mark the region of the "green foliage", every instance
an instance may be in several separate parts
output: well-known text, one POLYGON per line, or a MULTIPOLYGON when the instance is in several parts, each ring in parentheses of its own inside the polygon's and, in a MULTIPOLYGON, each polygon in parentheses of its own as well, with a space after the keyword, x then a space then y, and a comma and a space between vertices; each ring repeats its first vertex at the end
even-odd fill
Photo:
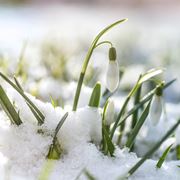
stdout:
POLYGON ((101 84, 98 82, 97 82, 93 90, 90 98, 89 105, 90 107, 94 107, 98 108, 99 106, 101 95, 101 84))
POLYGON ((38 108, 28 97, 24 92, 20 85, 19 84, 16 78, 15 77, 17 85, 15 84, 10 80, 3 74, 0 71, 0 76, 9 84, 23 97, 33 113, 38 121, 39 125, 42 125, 44 122, 45 117, 44 116, 38 108))
POLYGON ((128 138, 128 139, 126 143, 126 147, 131 148, 133 146, 135 139, 139 132, 139 131, 144 123, 149 113, 150 103, 150 101, 147 106, 144 110, 138 121, 135 126, 132 130, 129 137, 128 138))
POLYGON ((60 144, 57 138, 57 135, 60 129, 64 123, 67 117, 68 117, 68 113, 65 113, 64 115, 59 122, 55 130, 54 136, 53 137, 53 141, 51 145, 50 146, 47 157, 48 159, 52 159, 56 160, 60 159, 62 151, 60 144))
POLYGON ((173 144, 171 144, 171 145, 167 147, 165 151, 164 151, 162 155, 159 159, 156 165, 157 168, 161 168, 162 164, 163 164, 167 156, 170 151, 171 148, 173 144))
POLYGON ((0 86, 0 103, 4 111, 5 111, 9 118, 12 124, 20 125, 22 122, 19 116, 19 113, 17 113, 13 105, 9 99, 1 85, 0 86))

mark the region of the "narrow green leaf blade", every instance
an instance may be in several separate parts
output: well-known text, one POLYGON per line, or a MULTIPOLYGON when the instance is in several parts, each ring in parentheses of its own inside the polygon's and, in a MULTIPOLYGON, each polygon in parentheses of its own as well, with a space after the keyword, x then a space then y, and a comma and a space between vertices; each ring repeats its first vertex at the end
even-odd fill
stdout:
POLYGON ((171 145, 167 147, 165 151, 164 151, 162 155, 159 159, 156 165, 157 168, 161 168, 161 167, 165 160, 173 144, 171 144, 171 145))
POLYGON ((68 116, 68 112, 66 112, 59 122, 55 130, 54 138, 55 137, 56 137, 60 129, 64 123, 66 119, 68 116))
POLYGON ((110 137, 109 136, 109 135, 105 127, 106 126, 103 126, 103 130, 104 136, 107 146, 108 151, 112 157, 115 149, 115 147, 110 137))
POLYGON ((96 180, 96 179, 89 171, 85 169, 84 172, 84 173, 88 180, 96 180))
POLYGON ((150 103, 150 101, 147 106, 143 112, 137 123, 134 128, 130 134, 126 143, 126 147, 131 148, 134 143, 135 139, 139 132, 139 131, 144 123, 149 113, 150 103))
POLYGON ((8 116, 10 120, 13 124, 20 125, 22 122, 19 116, 19 113, 17 113, 14 107, 10 101, 4 90, 0 84, 0 104, 1 104, 3 109, 6 113, 8 116))
POLYGON ((64 115, 59 122, 55 130, 55 131, 52 144, 50 145, 49 150, 47 156, 48 159, 52 159, 56 160, 60 159, 62 151, 60 144, 57 138, 57 134, 64 123, 68 115, 68 112, 64 114, 64 115))
POLYGON ((159 74, 163 73, 164 69, 160 68, 155 68, 157 69, 152 69, 147 72, 141 76, 141 77, 138 83, 141 84, 146 81, 150 79, 155 76, 159 75, 159 74))
MULTIPOLYGON (((138 114, 139 110, 138 112, 139 109, 136 109, 133 114, 132 119, 132 123, 131 128, 133 129, 135 126, 137 122, 138 118, 138 114)), ((142 87, 141 84, 137 91, 135 97, 134 102, 134 106, 140 102, 141 92, 142 87)))
MULTIPOLYGON (((42 122, 43 121, 41 116, 40 115, 33 107, 27 100, 26 103, 35 117, 40 125, 42 122)), ((18 88, 24 92, 24 91, 22 87, 16 77, 14 75, 14 80, 18 88)))
POLYGON ((51 103, 54 108, 56 108, 58 104, 56 100, 55 101, 51 95, 50 96, 51 103))

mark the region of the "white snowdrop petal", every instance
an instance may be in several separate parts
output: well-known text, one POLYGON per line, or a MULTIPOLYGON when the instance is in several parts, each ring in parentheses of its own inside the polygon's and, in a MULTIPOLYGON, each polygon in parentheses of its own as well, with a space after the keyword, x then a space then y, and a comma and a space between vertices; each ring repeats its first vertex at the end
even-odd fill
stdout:
POLYGON ((149 116, 150 114, 150 119, 153 125, 157 125, 161 117, 162 113, 162 97, 160 96, 155 95, 152 100, 151 107, 150 106, 150 111, 149 116))
POLYGON ((112 92, 115 91, 118 86, 119 82, 119 69, 117 61, 109 61, 108 70, 107 69, 106 80, 106 86, 108 89, 108 90, 112 92))
POLYGON ((109 98, 107 108, 105 114, 105 124, 107 125, 111 125, 114 121, 114 115, 115 111, 114 102, 111 98, 110 100, 109 98))

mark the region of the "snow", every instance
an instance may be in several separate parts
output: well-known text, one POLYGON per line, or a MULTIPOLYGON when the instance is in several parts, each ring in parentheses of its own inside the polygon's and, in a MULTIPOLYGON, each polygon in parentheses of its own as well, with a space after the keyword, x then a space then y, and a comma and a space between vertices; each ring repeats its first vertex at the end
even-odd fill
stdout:
MULTIPOLYGON (((57 161, 47 161, 45 157, 46 157, 49 147, 52 142, 52 139, 55 127, 66 111, 59 107, 55 108, 49 103, 45 103, 28 94, 29 98, 38 106, 45 116, 45 122, 42 126, 38 126, 30 111, 21 97, 12 89, 8 89, 7 92, 12 101, 16 101, 16 108, 20 110, 20 114, 24 123, 19 126, 11 125, 6 115, 0 110, 0 174, 1 178, 5 178, 21 180, 21 179, 34 180, 38 179, 46 165, 50 163, 49 178, 51 180, 66 180, 75 179, 81 171, 85 168, 98 179, 105 180, 116 179, 125 174, 139 159, 135 153, 129 153, 127 149, 120 149, 116 146, 115 157, 104 156, 99 150, 99 144, 101 140, 101 117, 102 109, 99 109, 86 106, 80 108, 75 112, 69 111, 69 115, 59 132, 58 137, 63 153, 62 157, 57 161), (44 132, 42 133, 38 133, 39 128, 44 132)), ((161 169, 157 169, 155 167, 157 160, 147 160, 134 175, 128 179, 139 180, 143 179, 150 180, 162 179, 167 180, 169 179, 178 180, 180 176, 179 168, 176 166, 180 164, 180 161, 171 161, 164 163, 161 169)), ((149 134, 153 134, 159 132, 158 139, 162 131, 157 130, 163 121, 163 119, 161 119, 157 127, 149 134)), ((87 179, 82 173, 78 179, 87 179)), ((172 112, 171 105, 168 104, 168 112, 172 112)), ((173 117, 173 112, 169 114, 173 117)), ((167 128, 171 126, 168 123, 167 128)), ((173 124, 173 119, 170 123, 173 124)), ((175 112, 174 116, 177 116, 175 112)))

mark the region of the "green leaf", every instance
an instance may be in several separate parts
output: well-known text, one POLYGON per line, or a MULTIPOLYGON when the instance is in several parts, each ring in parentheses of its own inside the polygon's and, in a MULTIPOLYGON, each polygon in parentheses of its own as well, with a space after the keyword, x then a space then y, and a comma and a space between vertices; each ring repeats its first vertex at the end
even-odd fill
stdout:
POLYGON ((99 106, 100 99, 101 95, 101 84, 98 82, 97 82, 94 88, 90 98, 89 105, 90 107, 94 107, 98 108, 99 106))
POLYGON ((180 160, 180 147, 179 143, 176 147, 176 156, 177 160, 180 160))
MULTIPOLYGON (((41 115, 40 117, 40 113, 39 115, 32 106, 26 101, 26 103, 35 117, 40 125, 42 121, 41 115)), ((24 92, 23 88, 22 87, 16 77, 14 75, 14 80, 18 88, 24 92)))
POLYGON ((96 179, 89 171, 85 169, 84 172, 84 173, 88 180, 96 180, 96 179))
POLYGON ((163 71, 163 69, 162 68, 158 68, 156 69, 152 69, 146 72, 145 74, 141 75, 136 84, 129 94, 129 96, 133 96, 136 92, 140 85, 145 82, 158 75, 162 73, 163 71))
POLYGON ((177 78, 173 79, 165 84, 163 88, 165 89, 174 83, 177 79, 175 79, 177 78))
POLYGON ((58 106, 58 102, 52 98, 51 94, 50 97, 50 98, 52 106, 55 108, 58 106))
POLYGON ((165 151, 164 151, 162 155, 159 159, 156 165, 157 168, 161 168, 161 167, 165 160, 173 144, 171 144, 171 145, 167 147, 165 151))
POLYGON ((64 123, 66 119, 68 116, 68 112, 66 112, 59 122, 55 130, 54 138, 55 137, 56 137, 60 129, 64 123))
POLYGON ((167 133, 162 137, 160 141, 155 144, 144 156, 144 157, 135 164, 128 172, 128 174, 129 176, 133 174, 146 160, 155 152, 168 137, 172 134, 179 125, 180 123, 180 119, 178 119, 177 123, 169 129, 167 133))
POLYGON ((23 90, 23 89, 16 77, 17 76, 14 76, 14 80, 16 84, 19 89, 23 90))
POLYGON ((21 89, 15 84, 11 81, 4 75, 0 72, 0 76, 9 84, 22 96, 33 110, 37 113, 40 118, 39 117, 39 122, 38 122, 41 126, 44 122, 45 117, 44 116, 34 103, 27 97, 22 89, 21 89))
POLYGON ((55 130, 54 136, 53 137, 53 141, 51 145, 50 146, 47 157, 48 159, 52 159, 56 160, 60 159, 60 158, 62 151, 60 144, 57 138, 57 135, 60 129, 64 123, 68 115, 68 112, 64 114, 64 115, 59 122, 55 130))
MULTIPOLYGON (((137 91, 135 95, 134 104, 134 106, 139 103, 141 95, 141 92, 142 86, 141 84, 137 91)), ((138 118, 138 110, 140 109, 138 109, 134 111, 132 119, 132 126, 131 124, 132 129, 133 129, 137 122, 138 118)))
POLYGON ((137 123, 134 128, 130 134, 126 143, 126 147, 131 148, 134 143, 135 139, 139 132, 139 131, 144 123, 149 113, 150 103, 152 102, 149 102, 147 106, 143 112, 137 123))
POLYGON ((104 121, 107 108, 109 102, 109 98, 105 103, 103 110, 102 119, 102 121, 104 121))
POLYGON ((104 139, 106 143, 107 147, 107 149, 110 155, 113 156, 114 151, 115 149, 115 147, 110 137, 109 136, 109 135, 104 125, 103 127, 103 131, 104 139))
POLYGON ((54 138, 53 143, 52 145, 51 143, 47 156, 48 159, 52 159, 56 160, 60 159, 62 151, 60 144, 57 138, 54 138))
POLYGON ((13 124, 20 125, 22 122, 19 116, 19 113, 17 113, 14 107, 10 101, 4 90, 0 84, 0 103, 4 111, 5 111, 9 118, 12 123, 13 124))
POLYGON ((152 69, 148 71, 144 74, 142 75, 138 83, 141 84, 155 76, 159 75, 159 74, 163 73, 164 69, 160 68, 155 68, 157 69, 152 69))

